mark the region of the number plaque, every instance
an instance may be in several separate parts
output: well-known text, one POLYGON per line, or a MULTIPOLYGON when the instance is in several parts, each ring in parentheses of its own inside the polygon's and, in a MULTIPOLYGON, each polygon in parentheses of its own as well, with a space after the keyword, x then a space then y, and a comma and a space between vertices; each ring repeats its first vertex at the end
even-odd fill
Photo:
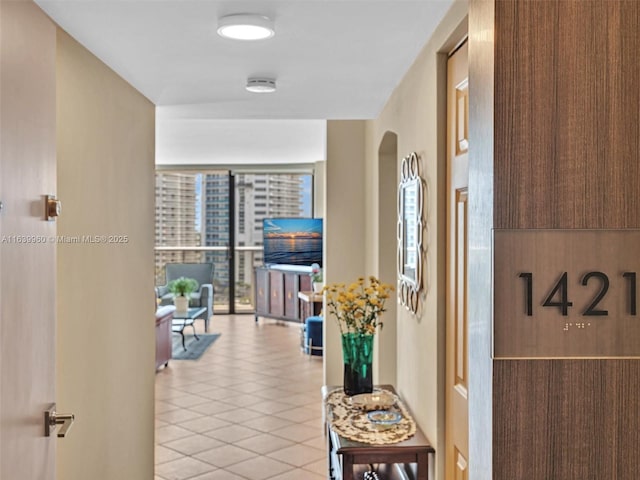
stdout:
POLYGON ((494 359, 523 358, 640 358, 640 316, 637 312, 637 276, 640 272, 640 230, 494 230, 494 359))

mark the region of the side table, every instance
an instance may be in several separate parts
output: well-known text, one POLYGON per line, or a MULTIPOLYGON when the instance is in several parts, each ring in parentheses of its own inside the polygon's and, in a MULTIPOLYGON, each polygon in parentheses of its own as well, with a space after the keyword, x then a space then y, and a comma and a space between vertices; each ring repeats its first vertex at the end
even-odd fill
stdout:
POLYGON ((318 293, 305 291, 298 292, 300 321, 304 324, 305 319, 311 316, 316 316, 321 314, 323 303, 323 295, 318 293))
POLYGON ((173 315, 172 326, 172 332, 179 333, 182 337, 182 345, 185 351, 187 350, 185 343, 184 329, 188 326, 192 326, 195 339, 200 340, 196 332, 194 323, 195 319, 205 312, 206 312, 207 308, 194 307, 189 309, 185 312, 180 312, 176 310, 173 315))
MULTIPOLYGON (((420 429, 416 426, 416 434, 409 439, 398 443, 386 445, 373 445, 352 441, 341 436, 331 428, 331 415, 327 415, 326 423, 328 448, 329 478, 333 480, 354 480, 354 465, 367 464, 402 464, 415 463, 417 467, 416 480, 428 480, 428 466, 429 454, 434 454, 435 450, 420 429)), ((323 386, 322 393, 324 398, 338 386, 323 386)), ((390 385, 381 385, 376 387, 395 393, 395 389, 390 385)))
POLYGON ((319 316, 322 311, 323 301, 323 295, 312 291, 298 291, 299 308, 298 311, 301 324, 300 335, 300 345, 301 351, 305 352, 305 348, 309 346, 305 344, 305 320, 310 317, 319 316))

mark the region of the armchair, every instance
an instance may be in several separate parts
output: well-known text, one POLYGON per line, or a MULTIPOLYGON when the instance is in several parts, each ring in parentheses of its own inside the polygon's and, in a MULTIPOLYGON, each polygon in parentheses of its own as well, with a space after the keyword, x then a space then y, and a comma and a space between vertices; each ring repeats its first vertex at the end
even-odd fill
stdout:
POLYGON ((192 278, 196 280, 200 286, 198 291, 191 294, 189 301, 189 307, 206 307, 207 310, 203 318, 205 326, 205 332, 208 332, 210 319, 213 314, 213 297, 214 291, 212 282, 213 280, 213 263, 170 263, 165 265, 166 285, 157 287, 157 294, 160 301, 160 305, 169 305, 173 304, 173 295, 169 292, 168 285, 171 281, 181 277, 192 278))

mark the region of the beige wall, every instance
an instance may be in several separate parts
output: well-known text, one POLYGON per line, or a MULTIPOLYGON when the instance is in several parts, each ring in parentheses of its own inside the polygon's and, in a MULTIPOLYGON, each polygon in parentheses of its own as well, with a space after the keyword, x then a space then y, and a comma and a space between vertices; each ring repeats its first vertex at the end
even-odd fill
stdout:
MULTIPOLYGON (((378 118, 367 122, 366 129, 367 154, 366 163, 366 197, 368 205, 376 205, 384 200, 378 196, 381 190, 378 172, 383 172, 379 165, 380 148, 385 132, 397 133, 398 160, 414 151, 420 155, 422 174, 426 184, 425 197, 426 234, 424 244, 427 250, 424 262, 424 293, 421 298, 422 310, 416 316, 399 306, 397 310, 397 376, 396 387, 411 409, 422 430, 434 444, 437 452, 435 470, 439 479, 444 479, 444 367, 445 317, 444 305, 445 243, 445 150, 446 132, 445 127, 446 55, 455 37, 461 38, 467 11, 467 2, 457 2, 452 7, 409 71, 394 92, 378 118)), ((396 256, 395 247, 378 241, 378 209, 367 208, 367 230, 368 244, 365 270, 375 272, 385 255, 396 256)), ((384 201, 396 203, 396 198, 387 192, 384 201)))
POLYGON ((315 163, 314 168, 314 173, 313 198, 314 206, 313 216, 317 218, 323 218, 325 209, 325 197, 326 185, 325 181, 326 161, 320 161, 315 163))
MULTIPOLYGON (((325 172, 326 195, 325 202, 324 247, 324 274, 326 284, 340 282, 344 283, 354 281, 365 273, 365 246, 366 242, 365 221, 365 179, 364 175, 365 147, 365 121, 327 121, 327 158, 325 172)), ((343 380, 343 366, 339 328, 332 317, 324 322, 324 357, 325 383, 329 385, 341 385, 343 380)))
POLYGON ((58 235, 127 235, 127 243, 58 244, 58 332, 57 385, 59 410, 75 412, 76 421, 69 437, 59 442, 57 478, 67 480, 153 480, 155 338, 153 317, 154 153, 155 109, 151 103, 63 31, 59 30, 57 56, 57 115, 58 195, 64 205, 58 228, 58 235))

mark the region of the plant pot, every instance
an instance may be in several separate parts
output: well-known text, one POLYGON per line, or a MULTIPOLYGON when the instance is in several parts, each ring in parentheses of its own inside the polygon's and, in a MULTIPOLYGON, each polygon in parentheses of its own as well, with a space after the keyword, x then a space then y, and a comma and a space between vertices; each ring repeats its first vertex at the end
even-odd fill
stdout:
POLYGON ((313 281, 312 286, 314 293, 321 293, 324 286, 323 282, 314 282, 313 281))
POLYGON ((373 390, 372 373, 373 345, 374 335, 370 335, 357 333, 344 333, 342 336, 342 343, 344 367, 344 374, 343 385, 345 394, 351 396, 363 393, 371 393, 373 390))
POLYGON ((174 304, 176 308, 176 312, 184 313, 187 312, 189 304, 189 300, 187 297, 183 296, 177 296, 175 297, 174 298, 174 304))

